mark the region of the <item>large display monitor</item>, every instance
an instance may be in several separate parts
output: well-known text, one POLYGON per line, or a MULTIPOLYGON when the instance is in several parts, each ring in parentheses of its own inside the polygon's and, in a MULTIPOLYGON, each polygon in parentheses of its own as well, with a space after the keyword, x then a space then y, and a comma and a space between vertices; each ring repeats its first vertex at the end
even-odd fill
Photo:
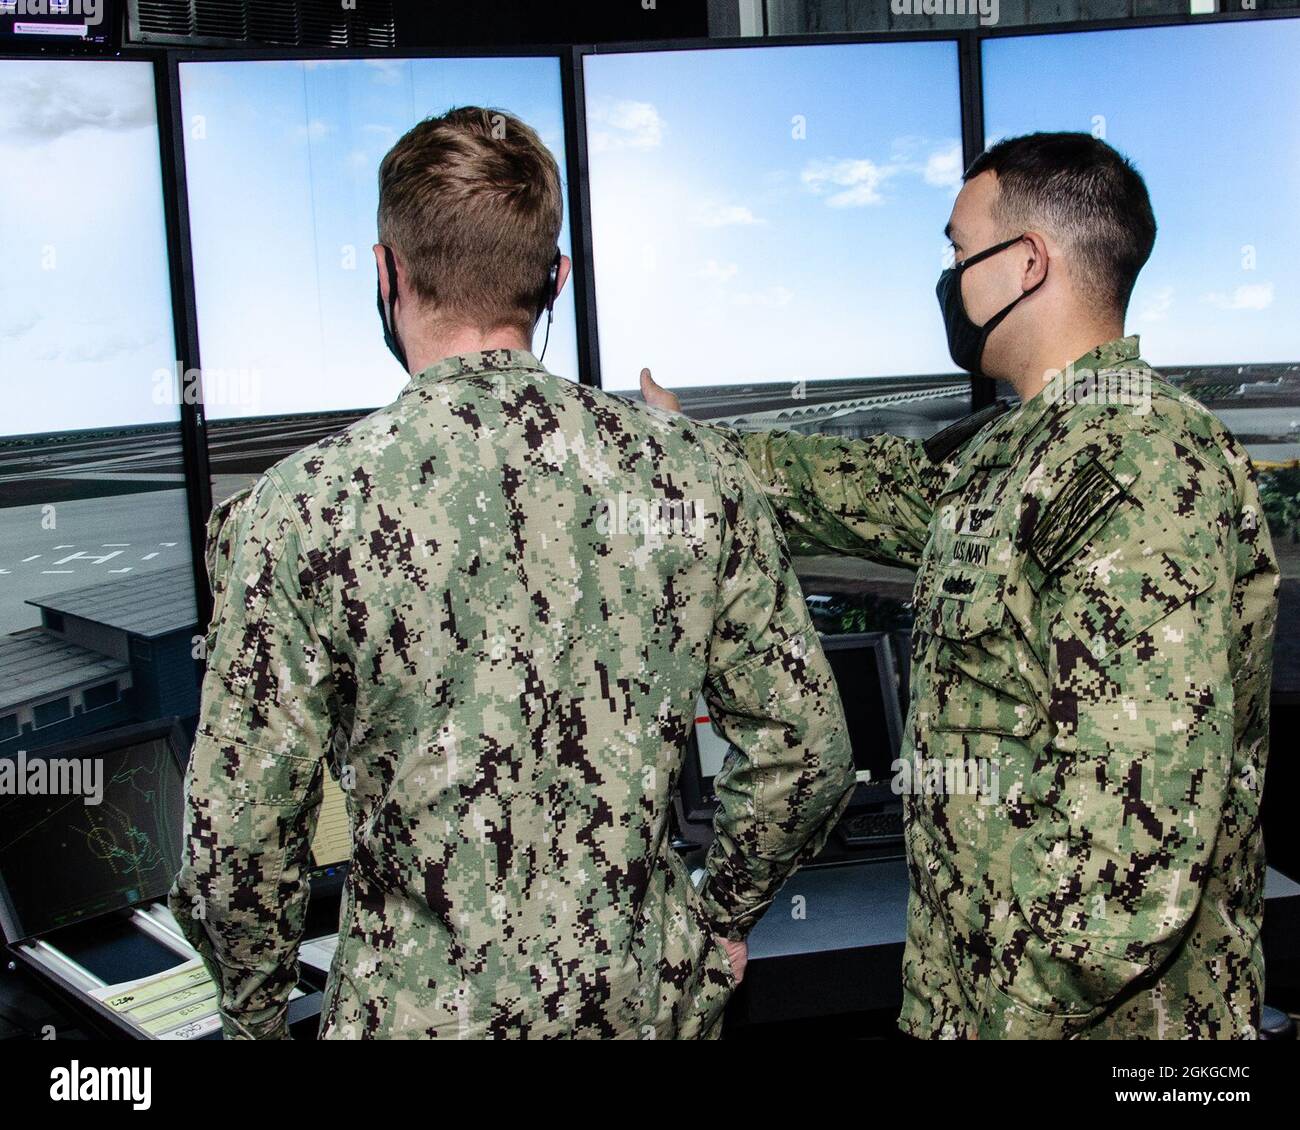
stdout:
POLYGON ((1268 20, 995 38, 982 44, 987 141, 1037 131, 1077 130, 1101 137, 1131 159, 1147 182, 1159 230, 1153 254, 1140 276, 1129 311, 1128 330, 1141 334, 1144 359, 1187 385, 1242 437, 1255 458, 1270 461, 1300 457, 1300 437, 1294 434, 1300 394, 1300 233, 1294 206, 1300 195, 1300 120, 1283 109, 1300 104, 1300 21, 1268 20))
MULTIPOLYGON (((184 151, 205 404, 215 497, 225 497, 283 456, 393 400, 409 378, 385 348, 375 304, 376 273, 371 249, 376 240, 377 176, 381 158, 411 125, 460 105, 479 105, 511 112, 536 129, 566 174, 566 148, 559 58, 552 56, 466 58, 188 61, 179 66, 184 123, 184 151)), ((543 363, 557 375, 578 379, 578 363, 572 288, 567 286, 557 305, 543 363)), ((567 190, 560 247, 570 252, 567 190)), ((541 352, 545 325, 543 320, 533 349, 541 352)))
POLYGON ((693 415, 756 427, 788 426, 853 435, 885 430, 924 436, 968 409, 969 384, 950 361, 934 291, 946 255, 942 232, 963 172, 957 43, 938 41, 596 53, 583 61, 601 383, 608 390, 633 390, 641 367, 649 365, 661 383, 683 392, 684 407, 693 415))
POLYGON ((195 681, 177 677, 196 627, 180 431, 180 407, 153 62, 135 60, 0 58, 0 159, 6 204, 0 213, 0 368, 4 404, 0 412, 0 701, 0 753, 43 746, 122 722, 195 712, 195 681), (150 604, 160 615, 143 635, 129 623, 131 604, 150 604), (81 615, 64 615, 55 606, 75 592, 81 615), (160 664, 141 658, 148 645, 160 664))

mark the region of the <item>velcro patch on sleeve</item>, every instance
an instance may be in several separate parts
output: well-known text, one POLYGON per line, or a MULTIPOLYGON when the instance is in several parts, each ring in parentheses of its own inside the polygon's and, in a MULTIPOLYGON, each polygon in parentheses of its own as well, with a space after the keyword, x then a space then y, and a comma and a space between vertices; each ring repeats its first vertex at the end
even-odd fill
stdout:
POLYGON ((1029 550, 1035 561, 1045 573, 1051 573, 1067 559, 1069 552, 1097 529, 1104 517, 1124 495, 1124 490, 1095 457, 1081 464, 1056 496, 1046 505, 1036 521, 1029 544, 1029 550))

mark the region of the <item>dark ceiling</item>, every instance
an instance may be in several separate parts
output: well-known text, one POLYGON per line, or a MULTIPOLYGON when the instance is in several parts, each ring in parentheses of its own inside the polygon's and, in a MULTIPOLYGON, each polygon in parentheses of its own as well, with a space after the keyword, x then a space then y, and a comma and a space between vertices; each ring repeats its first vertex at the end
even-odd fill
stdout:
POLYGON ((707 36, 707 0, 590 0, 575 2, 560 0, 393 0, 399 47, 412 48, 443 44, 587 43, 621 41, 642 41, 707 36))

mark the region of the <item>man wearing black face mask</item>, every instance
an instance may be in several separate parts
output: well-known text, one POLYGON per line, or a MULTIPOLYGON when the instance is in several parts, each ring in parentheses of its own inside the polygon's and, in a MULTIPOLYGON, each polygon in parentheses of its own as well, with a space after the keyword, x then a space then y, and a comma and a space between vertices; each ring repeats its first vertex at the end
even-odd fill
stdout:
MULTIPOLYGON (((769 432, 737 438, 766 486, 797 552, 840 552, 916 568, 912 698, 903 752, 911 891, 900 1025, 913 1036, 999 1038, 1252 1038, 1259 1029, 1263 974, 1260 932, 1265 867, 1258 816, 1267 749, 1270 666, 1278 571, 1249 459, 1241 446, 1204 408, 1167 385, 1139 357, 1137 338, 1122 333, 1129 296, 1155 241, 1155 224, 1143 179, 1113 148, 1084 134, 1041 134, 1001 141, 972 164, 946 229, 957 260, 937 286, 950 348, 963 369, 1011 382, 1023 403, 977 431, 963 424, 925 444, 887 435, 859 441, 769 432), (956 779, 997 781, 995 795, 960 790, 934 766, 963 765, 956 779)), ((664 408, 672 402, 643 372, 646 399, 664 408)))

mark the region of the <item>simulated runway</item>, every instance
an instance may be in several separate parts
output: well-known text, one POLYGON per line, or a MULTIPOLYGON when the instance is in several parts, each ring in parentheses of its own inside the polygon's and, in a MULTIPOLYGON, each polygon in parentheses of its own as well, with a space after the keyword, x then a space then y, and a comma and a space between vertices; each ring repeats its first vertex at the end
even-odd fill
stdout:
MULTIPOLYGON (((184 563, 189 555, 179 426, 145 425, 137 427, 0 438, 0 633, 37 623, 38 613, 23 601, 89 583, 184 563)), ((742 384, 680 390, 684 411, 698 419, 745 420, 748 427, 786 427, 848 435, 884 430, 916 437, 927 435, 966 411, 967 378, 947 374, 933 376, 742 384)), ((1258 458, 1288 458, 1300 451, 1300 363, 1245 366, 1195 366, 1166 371, 1166 375, 1203 399, 1228 422, 1258 458)), ((359 408, 350 411, 207 422, 209 460, 215 498, 224 497, 285 456, 351 424, 373 409, 359 408)))
POLYGON ((24 601, 79 587, 188 563, 190 559, 184 490, 174 489, 56 503, 54 513, 56 529, 42 528, 48 517, 41 505, 0 508, 0 633, 9 633, 41 622, 39 611, 24 601))

